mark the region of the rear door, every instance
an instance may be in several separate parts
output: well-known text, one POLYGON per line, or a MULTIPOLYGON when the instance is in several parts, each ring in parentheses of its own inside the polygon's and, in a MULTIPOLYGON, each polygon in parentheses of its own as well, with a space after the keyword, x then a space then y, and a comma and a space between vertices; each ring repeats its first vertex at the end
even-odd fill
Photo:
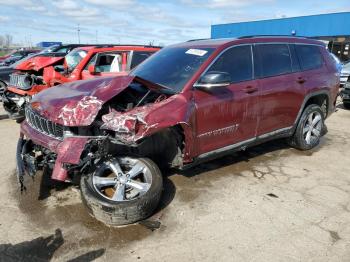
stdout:
POLYGON ((259 109, 258 102, 258 94, 257 83, 254 79, 254 75, 252 49, 252 45, 244 45, 240 46, 235 46, 230 48, 220 55, 216 61, 208 68, 207 72, 225 72, 230 74, 232 82, 228 87, 217 87, 209 91, 195 90, 194 95, 196 110, 196 124, 197 142, 200 154, 230 145, 242 142, 254 138, 256 134, 257 118, 259 109))
POLYGON ((300 62, 302 78, 304 82, 303 84, 304 88, 307 93, 314 91, 320 90, 321 87, 329 87, 329 83, 333 82, 329 73, 325 62, 321 53, 320 46, 315 45, 301 44, 296 44, 295 46, 296 52, 298 56, 300 62))
POLYGON ((300 108, 300 106, 304 98, 305 91, 303 85, 303 79, 301 78, 299 66, 295 53, 294 46, 287 43, 271 43, 267 44, 255 44, 255 58, 256 74, 259 78, 259 91, 260 95, 259 99, 260 113, 258 124, 258 135, 262 135, 293 126, 295 120, 300 108))

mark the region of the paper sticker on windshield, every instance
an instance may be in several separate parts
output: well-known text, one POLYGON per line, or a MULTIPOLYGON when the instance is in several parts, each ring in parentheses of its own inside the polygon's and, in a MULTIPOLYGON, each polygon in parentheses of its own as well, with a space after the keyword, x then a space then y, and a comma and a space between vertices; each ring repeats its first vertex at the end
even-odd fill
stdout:
POLYGON ((199 56, 203 56, 209 51, 198 49, 190 49, 186 51, 186 54, 189 54, 199 56))

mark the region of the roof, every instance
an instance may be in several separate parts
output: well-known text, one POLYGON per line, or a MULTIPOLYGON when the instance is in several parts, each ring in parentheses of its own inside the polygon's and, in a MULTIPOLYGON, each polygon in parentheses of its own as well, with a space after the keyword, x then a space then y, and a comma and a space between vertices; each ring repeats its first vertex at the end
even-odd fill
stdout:
POLYGON ((80 49, 91 52, 99 52, 118 51, 133 51, 131 50, 138 51, 156 51, 160 49, 160 47, 153 46, 133 45, 109 45, 105 46, 87 46, 77 48, 80 49))
POLYGON ((284 36, 246 36, 248 37, 234 38, 208 39, 196 40, 190 40, 190 41, 174 45, 172 45, 177 47, 194 48, 215 48, 224 47, 232 45, 245 44, 264 43, 268 42, 271 43, 275 42, 277 43, 281 42, 292 43, 305 43, 310 44, 325 45, 321 42, 316 40, 300 37, 284 36))

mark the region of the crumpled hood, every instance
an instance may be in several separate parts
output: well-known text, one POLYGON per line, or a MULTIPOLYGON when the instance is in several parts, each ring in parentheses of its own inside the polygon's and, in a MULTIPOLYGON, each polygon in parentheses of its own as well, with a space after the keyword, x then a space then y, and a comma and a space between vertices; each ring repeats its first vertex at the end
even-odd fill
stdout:
POLYGON ((78 81, 56 86, 43 91, 33 97, 31 104, 32 108, 45 117, 50 120, 65 126, 88 126, 93 122, 97 115, 103 104, 108 101, 128 87, 134 77, 130 76, 120 76, 116 77, 104 77, 91 80, 78 81))
POLYGON ((18 65, 17 65, 15 69, 19 70, 23 70, 27 71, 31 70, 38 71, 48 66, 53 65, 60 61, 64 59, 64 56, 62 57, 39 56, 35 56, 28 59, 27 59, 18 65))

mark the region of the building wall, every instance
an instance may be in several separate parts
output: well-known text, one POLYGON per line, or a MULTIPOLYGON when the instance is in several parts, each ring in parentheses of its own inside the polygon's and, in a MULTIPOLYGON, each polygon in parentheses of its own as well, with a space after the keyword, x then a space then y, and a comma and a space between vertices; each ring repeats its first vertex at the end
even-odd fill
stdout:
POLYGON ((276 19, 259 21, 212 25, 211 30, 211 38, 227 38, 244 36, 255 35, 291 35, 294 30, 297 36, 315 37, 330 36, 350 36, 350 12, 339 13, 327 14, 308 16, 289 18, 276 19))

